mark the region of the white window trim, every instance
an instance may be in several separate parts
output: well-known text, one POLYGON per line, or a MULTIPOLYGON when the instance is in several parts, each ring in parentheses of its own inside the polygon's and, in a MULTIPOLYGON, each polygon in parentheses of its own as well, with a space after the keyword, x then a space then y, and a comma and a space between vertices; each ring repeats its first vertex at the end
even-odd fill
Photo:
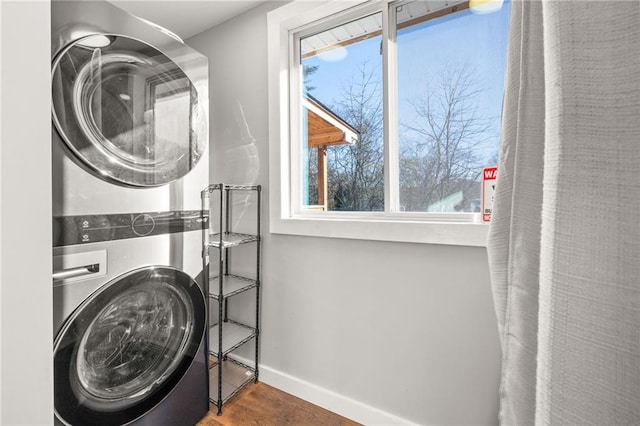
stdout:
MULTIPOLYGON (((418 243, 472 246, 486 247, 488 225, 480 222, 480 214, 394 213, 393 205, 398 203, 389 197, 389 190, 385 188, 385 212, 313 212, 297 213, 292 205, 291 193, 292 187, 292 174, 291 159, 293 154, 300 150, 292 149, 290 120, 291 102, 289 94, 290 80, 289 76, 292 40, 291 32, 316 21, 365 3, 388 3, 390 0, 332 0, 319 2, 304 0, 297 0, 268 13, 268 41, 269 143, 269 205, 270 232, 278 234, 418 243)), ((385 148, 385 167, 389 167, 389 159, 395 155, 392 148, 385 148)), ((393 101, 395 94, 390 88, 384 88, 385 101, 393 101)), ((397 172, 397 165, 386 171, 385 179, 393 179, 397 172)), ((384 61, 388 61, 390 49, 385 49, 384 61)), ((384 35, 385 43, 389 43, 388 30, 384 35)))

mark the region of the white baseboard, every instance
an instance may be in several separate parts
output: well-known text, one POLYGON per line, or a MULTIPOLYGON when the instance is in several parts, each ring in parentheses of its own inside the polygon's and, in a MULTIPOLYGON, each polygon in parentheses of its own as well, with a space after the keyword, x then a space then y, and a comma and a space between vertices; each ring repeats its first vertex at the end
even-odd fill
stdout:
MULTIPOLYGON (((364 425, 393 426, 416 425, 414 423, 358 401, 290 375, 264 365, 260 364, 259 369, 259 381, 302 399, 323 408, 364 425)), ((237 357, 239 361, 249 364, 254 364, 247 360, 237 357)))

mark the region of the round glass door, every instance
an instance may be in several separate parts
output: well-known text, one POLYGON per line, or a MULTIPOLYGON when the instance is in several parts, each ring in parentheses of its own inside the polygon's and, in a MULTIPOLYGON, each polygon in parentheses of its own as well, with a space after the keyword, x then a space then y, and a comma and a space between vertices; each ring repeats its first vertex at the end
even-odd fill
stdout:
POLYGON ((150 187, 164 185, 182 177, 194 167, 205 151, 207 120, 202 111, 197 90, 183 70, 164 54, 144 42, 123 36, 94 35, 77 40, 65 48, 54 60, 52 74, 53 121, 61 137, 69 149, 81 163, 98 177, 111 182, 136 187, 150 187))
POLYGON ((55 408, 58 418, 68 424, 125 424, 141 416, 167 396, 185 373, 196 355, 204 334, 205 300, 196 282, 183 272, 168 267, 148 267, 131 272, 108 283, 89 297, 66 321, 56 339, 54 350, 54 380, 55 408))

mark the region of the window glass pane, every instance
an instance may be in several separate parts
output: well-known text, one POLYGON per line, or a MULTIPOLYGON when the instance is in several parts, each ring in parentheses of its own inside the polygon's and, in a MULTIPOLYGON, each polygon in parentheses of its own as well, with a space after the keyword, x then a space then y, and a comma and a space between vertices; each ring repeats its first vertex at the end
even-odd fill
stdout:
POLYGON ((477 14, 467 10, 451 13, 433 10, 433 1, 415 1, 397 7, 398 94, 399 186, 400 211, 421 212, 480 212, 481 182, 481 168, 497 164, 510 2, 505 2, 501 9, 493 13, 477 14))
POLYGON ((382 23, 381 13, 376 13, 301 39, 302 88, 303 146, 303 187, 302 203, 304 208, 322 210, 361 211, 384 211, 384 166, 381 33, 382 23))

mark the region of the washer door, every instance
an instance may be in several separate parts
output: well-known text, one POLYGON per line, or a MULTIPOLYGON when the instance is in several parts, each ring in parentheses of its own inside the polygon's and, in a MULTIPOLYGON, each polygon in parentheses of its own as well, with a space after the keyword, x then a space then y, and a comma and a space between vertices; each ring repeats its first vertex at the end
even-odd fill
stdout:
POLYGON ((186 174, 194 167, 205 151, 207 122, 202 111, 197 90, 183 70, 167 56, 146 43, 120 35, 93 35, 76 40, 59 53, 53 63, 52 77, 53 121, 62 139, 81 164, 98 177, 113 183, 137 187, 151 187, 163 185, 178 179, 186 174))
POLYGON ((78 307, 61 328, 54 345, 54 399, 56 416, 66 424, 122 425, 130 422, 145 414, 169 394, 188 369, 197 353, 204 334, 205 312, 205 299, 197 283, 184 272, 168 267, 148 267, 133 271, 117 278, 100 288, 78 307))

